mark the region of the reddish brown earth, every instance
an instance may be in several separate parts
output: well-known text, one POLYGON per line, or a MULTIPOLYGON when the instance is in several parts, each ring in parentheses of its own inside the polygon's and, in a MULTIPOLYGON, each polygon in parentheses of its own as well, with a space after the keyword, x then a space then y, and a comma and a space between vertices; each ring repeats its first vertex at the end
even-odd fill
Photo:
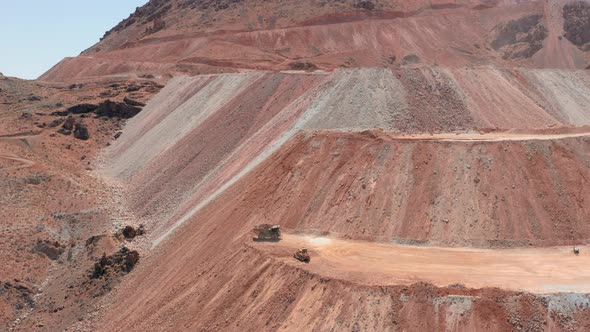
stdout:
POLYGON ((119 240, 110 240, 114 222, 118 217, 112 207, 111 188, 92 173, 98 150, 106 146, 123 124, 121 119, 96 118, 90 114, 73 115, 76 121, 84 121, 90 133, 90 140, 84 141, 58 133, 64 122, 52 127, 51 123, 64 117, 50 114, 77 104, 101 102, 107 97, 117 101, 131 95, 138 100, 146 100, 158 90, 159 83, 141 79, 135 80, 108 79, 82 82, 74 87, 62 84, 45 84, 1 76, 0 81, 0 133, 0 200, 2 207, 0 211, 0 263, 3 267, 0 272, 0 331, 21 327, 20 320, 24 321, 23 329, 60 330, 81 319, 95 295, 104 293, 110 283, 89 281, 87 276, 95 261, 103 253, 118 250, 119 240), (127 86, 142 86, 139 91, 126 93, 127 86), (87 246, 87 240, 93 236, 105 237, 87 246))
POLYGON ((0 330, 45 331, 190 331, 197 330, 262 331, 387 330, 414 331, 584 331, 590 329, 590 271, 587 266, 590 231, 590 72, 589 3, 582 1, 441 0, 429 1, 286 0, 282 1, 231 0, 151 0, 78 57, 65 59, 34 82, 0 76, 0 263, 7 268, 0 270, 0 330), (285 238, 279 243, 254 243, 252 229, 259 224, 281 224, 285 238), (301 247, 310 248, 311 262, 305 265, 291 257, 301 247), (573 255, 573 246, 581 246, 581 255, 573 255), (140 112, 132 107, 147 102, 140 112))

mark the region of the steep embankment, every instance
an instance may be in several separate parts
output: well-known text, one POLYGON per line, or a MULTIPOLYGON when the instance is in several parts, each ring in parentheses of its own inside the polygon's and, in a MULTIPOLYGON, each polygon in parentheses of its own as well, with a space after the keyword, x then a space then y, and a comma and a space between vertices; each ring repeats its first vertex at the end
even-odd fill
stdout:
MULTIPOLYGON (((412 330, 481 330, 544 329, 567 330, 574 326, 583 326, 588 320, 590 301, 586 295, 567 294, 535 295, 492 288, 470 289, 454 284, 463 281, 473 287, 469 274, 456 277, 436 273, 439 267, 413 274, 409 280, 401 281, 405 273, 388 274, 390 282, 363 277, 364 262, 355 267, 362 275, 325 262, 312 244, 312 266, 292 261, 291 252, 282 245, 269 244, 260 250, 251 247, 250 231, 254 225, 266 222, 283 224, 284 228, 307 233, 321 233, 336 237, 389 241, 396 237, 407 243, 475 244, 486 246, 539 245, 586 242, 590 231, 583 222, 590 216, 584 201, 588 196, 588 137, 544 141, 544 134, 535 136, 535 142, 513 141, 473 142, 401 141, 384 134, 368 132, 364 134, 327 132, 297 135, 252 171, 238 179, 205 205, 192 202, 184 207, 192 210, 184 224, 162 242, 117 291, 96 326, 105 331, 198 329, 255 330, 407 329, 412 330), (419 281, 437 282, 439 288, 419 281)), ((545 292, 571 291, 571 279, 564 275, 568 281, 557 285, 539 279, 545 292)), ((466 257, 460 255, 450 259, 460 266, 482 259, 481 255, 466 257)), ((558 259, 561 268, 580 262, 569 251, 565 260, 558 259)), ((480 286, 497 286, 501 279, 479 278, 480 286)), ((536 274, 556 267, 538 264, 526 273, 536 274)), ((522 253, 516 251, 509 256, 522 260, 522 253)), ((511 271, 510 260, 500 265, 511 271)), ((367 251, 375 244, 359 247, 367 251)), ((376 266, 386 267, 374 257, 376 266)), ((343 250, 356 258, 355 251, 343 250)), ((513 283, 501 286, 520 288, 513 283)))
POLYGON ((368 9, 353 3, 323 2, 323 6, 311 0, 307 7, 297 1, 263 4, 238 1, 217 10, 187 6, 177 1, 165 6, 152 1, 153 6, 163 7, 150 15, 152 21, 140 15, 116 29, 102 41, 79 57, 66 59, 42 76, 41 80, 60 81, 107 75, 166 74, 199 74, 259 70, 332 70, 343 67, 409 67, 432 66, 459 67, 494 65, 503 68, 519 66, 534 68, 585 68, 590 57, 588 49, 575 45, 578 35, 567 35, 563 28, 585 29, 580 25, 584 18, 562 18, 562 5, 535 1, 507 5, 501 2, 480 1, 444 1, 437 4, 423 1, 383 1, 368 9), (220 15, 209 24, 200 25, 186 20, 188 11, 207 20, 220 15), (150 28, 154 20, 167 23, 154 33, 150 28), (269 13, 290 13, 277 16, 269 13))
POLYGON ((553 141, 456 143, 448 142, 402 142, 382 137, 327 133, 297 137, 249 176, 252 182, 243 185, 244 197, 230 199, 248 206, 243 213, 229 217, 252 225, 263 222, 280 224, 287 228, 308 232, 326 232, 339 237, 383 241, 394 240, 427 242, 433 244, 462 245, 468 244, 508 246, 532 243, 538 245, 571 244, 589 239, 590 230, 585 223, 590 213, 584 202, 589 195, 587 182, 590 177, 588 169, 588 137, 553 141))
MULTIPOLYGON (((314 159, 312 164, 287 164, 260 176, 265 182, 277 175, 280 180, 292 173, 309 174, 286 186, 280 196, 267 191, 268 197, 285 197, 285 203, 299 191, 297 211, 310 203, 303 193, 330 192, 314 199, 314 214, 293 215, 291 220, 279 212, 268 221, 299 227, 343 232, 349 236, 375 238, 435 239, 448 244, 455 235, 458 243, 485 243, 504 240, 525 241, 550 244, 586 238, 581 222, 588 213, 580 202, 588 194, 576 184, 586 182, 588 157, 586 137, 549 141, 569 136, 538 136, 544 133, 562 134, 583 132, 561 127, 590 124, 586 109, 590 102, 590 78, 585 72, 567 71, 447 70, 435 68, 395 70, 375 69, 340 70, 330 74, 231 74, 174 79, 164 91, 151 102, 146 111, 130 122, 121 138, 110 147, 106 173, 128 183, 131 195, 131 208, 150 225, 153 239, 161 238, 175 227, 191 219, 192 215, 276 152, 275 158, 314 159), (387 134, 379 137, 328 133, 292 141, 287 149, 282 146, 301 130, 320 130, 359 131, 377 128, 400 135, 436 132, 464 132, 475 129, 499 128, 496 136, 479 137, 479 142, 469 142, 469 136, 455 136, 455 142, 464 137, 465 143, 450 142, 453 136, 417 137, 423 140, 405 141, 387 134), (356 178, 374 181, 378 191, 362 199, 355 198, 345 212, 338 202, 347 188, 331 188, 329 182, 353 184, 356 178), (511 128, 521 128, 521 139, 540 139, 527 142, 503 132, 511 128), (560 226, 542 226, 554 218, 564 221, 560 226), (362 219, 374 224, 355 227, 353 221, 362 219), (320 180, 310 174, 329 169, 320 180), (575 238, 568 237, 570 230, 582 227, 575 238), (545 201, 535 196, 540 192, 550 196, 545 201), (567 103, 559 103, 566 94, 571 96, 567 103), (398 195, 386 193, 396 187, 398 195), (514 172, 506 172, 506 167, 514 167, 514 172), (285 174, 273 173, 285 168, 285 174), (336 212, 329 206, 339 206, 336 212), (331 148, 321 149, 323 143, 331 148)), ((281 183, 266 183, 267 190, 281 183)))
MULTIPOLYGON (((533 295, 491 288, 472 290, 461 285, 447 286, 464 280, 425 272, 400 283, 435 282, 439 287, 428 284, 386 286, 375 283, 320 258, 309 265, 283 261, 291 253, 281 245, 260 248, 250 245, 252 226, 263 223, 276 223, 291 231, 360 240, 453 246, 502 247, 585 243, 590 236, 586 221, 590 215, 587 205, 590 156, 586 111, 589 85, 587 73, 574 71, 421 68, 400 70, 360 69, 311 74, 267 73, 229 74, 174 79, 126 129, 123 135, 108 149, 104 173, 128 185, 131 209, 147 223, 148 239, 156 248, 116 291, 107 310, 96 321, 102 330, 182 329, 285 330, 366 329, 457 330, 567 329, 587 321, 590 301, 585 295, 533 295), (574 96, 566 104, 552 97, 557 94, 574 96)), ((550 292, 571 290, 566 283, 551 286, 550 292)), ((500 283, 485 279, 478 286, 496 286, 500 283)), ((388 277, 399 281, 402 273, 388 277)))

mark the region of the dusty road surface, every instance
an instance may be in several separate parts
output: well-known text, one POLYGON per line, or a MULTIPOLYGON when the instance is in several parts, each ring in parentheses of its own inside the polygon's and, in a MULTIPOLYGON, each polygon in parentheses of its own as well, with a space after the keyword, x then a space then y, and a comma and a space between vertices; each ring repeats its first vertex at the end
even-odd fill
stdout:
POLYGON ((482 249, 423 247, 383 244, 297 235, 284 235, 281 243, 255 243, 255 247, 284 261, 327 277, 349 280, 357 283, 373 285, 386 285, 409 284, 422 281, 432 283, 438 286, 461 284, 471 288, 495 287, 539 293, 574 292, 590 292, 590 247, 580 247, 581 251, 580 255, 574 255, 571 247, 533 248, 519 249, 482 249), (309 248, 312 259, 310 264, 303 264, 293 259, 291 255, 299 248, 309 248))
MULTIPOLYGON (((385 137, 392 140, 405 141, 429 141, 452 142, 492 142, 515 141, 549 141, 563 139, 585 137, 590 137, 590 131, 585 127, 581 130, 572 132, 564 131, 562 132, 558 131, 553 133, 533 132, 507 132, 475 133, 445 133, 402 135, 387 133, 382 133, 385 137)), ((340 132, 337 130, 330 130, 336 132, 340 132)))

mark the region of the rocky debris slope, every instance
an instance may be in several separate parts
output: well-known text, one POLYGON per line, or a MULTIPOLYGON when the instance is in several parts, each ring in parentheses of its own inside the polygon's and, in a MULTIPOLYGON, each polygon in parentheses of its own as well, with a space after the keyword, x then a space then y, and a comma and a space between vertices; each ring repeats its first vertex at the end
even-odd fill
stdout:
POLYGON ((585 51, 590 51, 590 4, 584 1, 578 1, 574 2, 568 3, 563 8, 564 25, 565 37, 581 49, 585 51))
MULTIPOLYGON (((590 124, 586 108, 589 103, 590 80, 585 72, 469 70, 445 70, 431 68, 402 70, 366 69, 343 70, 330 74, 234 74, 175 79, 144 111, 130 121, 125 131, 109 149, 109 167, 104 170, 108 174, 127 181, 132 191, 131 206, 153 230, 149 236, 162 236, 179 220, 185 221, 185 213, 215 197, 218 192, 257 166, 303 129, 312 130, 360 131, 379 128, 387 131, 408 134, 477 130, 490 131, 519 127, 524 130, 590 124)), ((459 169, 467 162, 456 159, 457 165, 442 166, 437 172, 459 169)), ((407 145, 408 150, 402 149, 398 152, 410 159, 414 145, 407 145)), ((492 159, 500 158, 502 149, 495 145, 492 159)), ((422 167, 409 163, 399 163, 399 167, 422 167)), ((475 169, 480 162, 474 160, 469 166, 475 169)), ((509 143, 521 152, 522 145, 509 143)), ((429 144, 414 146, 430 149, 429 144)), ((453 150, 459 159, 462 152, 453 150)), ((480 212, 488 210, 473 206, 480 212)))
POLYGON ((34 300, 35 292, 29 284, 29 286, 17 279, 12 280, 14 281, 0 282, 0 320, 3 324, 0 327, 8 327, 6 323, 12 322, 17 319, 22 311, 30 310, 34 308, 35 304, 34 300))

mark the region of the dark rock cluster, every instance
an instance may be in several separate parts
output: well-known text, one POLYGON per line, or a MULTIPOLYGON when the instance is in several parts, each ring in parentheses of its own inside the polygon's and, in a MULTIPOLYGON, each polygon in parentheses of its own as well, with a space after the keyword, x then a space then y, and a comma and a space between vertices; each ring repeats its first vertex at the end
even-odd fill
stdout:
POLYGON ((55 261, 63 254, 65 250, 63 246, 61 246, 59 242, 55 241, 43 240, 39 239, 35 245, 33 251, 46 256, 50 259, 55 261))
POLYGON ((95 263, 94 268, 90 276, 91 279, 97 279, 112 275, 122 275, 131 272, 132 270, 139 261, 140 256, 138 252, 134 250, 130 250, 124 246, 117 252, 108 256, 105 254, 95 263))
POLYGON ((367 10, 374 10, 375 8, 375 4, 371 1, 359 1, 361 2, 356 3, 353 5, 355 8, 367 10))
POLYGON ((132 226, 125 226, 121 232, 123 236, 127 239, 132 239, 138 236, 141 236, 145 234, 144 226, 140 225, 137 229, 132 226))
POLYGON ((505 24, 498 25, 494 30, 495 37, 491 43, 492 48, 502 54, 502 58, 507 60, 516 59, 529 58, 543 47, 543 42, 548 36, 548 31, 544 24, 542 15, 529 15, 516 20, 513 20, 505 24))
POLYGON ((584 1, 577 1, 575 2, 566 4, 563 8, 564 26, 564 30, 565 32, 564 37, 584 51, 590 51, 590 4, 584 1))
POLYGON ((64 116, 93 113, 99 117, 119 118, 128 119, 133 117, 139 113, 145 105, 142 103, 129 98, 125 98, 125 102, 115 102, 110 100, 106 100, 99 104, 81 104, 70 107, 63 111, 57 111, 50 114, 54 116, 64 116))
POLYGON ((294 63, 290 63, 289 65, 292 70, 301 70, 310 71, 317 70, 318 68, 316 65, 310 62, 292 62, 294 63))

